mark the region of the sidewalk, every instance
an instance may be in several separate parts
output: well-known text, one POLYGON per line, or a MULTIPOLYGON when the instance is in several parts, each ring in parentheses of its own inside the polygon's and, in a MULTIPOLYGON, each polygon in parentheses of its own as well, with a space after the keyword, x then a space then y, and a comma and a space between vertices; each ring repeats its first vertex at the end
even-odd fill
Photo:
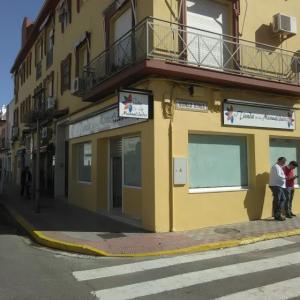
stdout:
POLYGON ((34 212, 33 201, 20 199, 17 189, 5 188, 11 192, 0 196, 0 201, 21 226, 27 231, 36 242, 48 247, 67 251, 92 255, 113 256, 149 256, 187 253, 242 245, 264 240, 300 234, 300 215, 282 222, 275 221, 271 219, 255 221, 182 232, 160 233, 150 233, 136 227, 116 221, 106 216, 90 212, 73 206, 54 199, 41 198, 41 212, 38 214, 34 212))

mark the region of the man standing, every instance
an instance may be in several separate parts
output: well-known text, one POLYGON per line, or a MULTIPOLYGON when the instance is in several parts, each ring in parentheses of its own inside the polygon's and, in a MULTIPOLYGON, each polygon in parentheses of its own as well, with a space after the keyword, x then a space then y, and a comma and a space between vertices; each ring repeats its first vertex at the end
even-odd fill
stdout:
POLYGON ((298 163, 295 161, 291 161, 288 165, 283 167, 283 170, 286 177, 286 201, 285 206, 286 216, 287 218, 291 218, 296 215, 292 212, 292 203, 294 195, 294 185, 295 179, 299 176, 295 176, 294 171, 295 168, 298 167, 298 163))
POLYGON ((279 157, 276 164, 273 165, 270 172, 269 185, 270 189, 272 190, 273 198, 273 208, 274 216, 275 220, 282 221, 286 220, 285 219, 285 218, 281 216, 281 211, 283 207, 286 200, 285 194, 286 184, 286 177, 284 173, 283 169, 282 169, 286 162, 286 158, 284 157, 279 157))

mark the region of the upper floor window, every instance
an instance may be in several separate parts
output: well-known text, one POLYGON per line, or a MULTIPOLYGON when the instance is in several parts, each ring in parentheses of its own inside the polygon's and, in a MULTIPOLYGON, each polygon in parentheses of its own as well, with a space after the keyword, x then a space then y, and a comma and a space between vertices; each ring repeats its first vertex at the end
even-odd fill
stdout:
POLYGON ((35 52, 35 56, 36 74, 36 79, 39 79, 41 77, 42 73, 42 64, 41 64, 43 52, 43 40, 41 39, 36 43, 35 52))
POLYGON ((77 12, 79 13, 83 5, 87 0, 77 0, 77 12))
POLYGON ((46 31, 46 42, 45 46, 46 58, 46 66, 47 68, 51 66, 53 62, 53 56, 54 38, 54 29, 51 27, 49 27, 46 31))
POLYGON ((70 53, 66 58, 66 59, 61 62, 61 94, 63 94, 65 90, 66 90, 70 89, 71 83, 71 63, 72 57, 70 53))
POLYGON ((76 47, 76 76, 78 77, 82 77, 84 68, 89 62, 90 58, 90 50, 89 52, 90 46, 90 33, 88 32, 86 32, 84 38, 80 41, 76 47))
POLYGON ((54 91, 54 72, 50 72, 52 73, 46 78, 44 82, 45 94, 45 99, 47 99, 51 97, 53 97, 54 91))
POLYGON ((61 31, 64 32, 65 28, 71 23, 72 13, 71 0, 64 0, 60 2, 59 11, 59 21, 61 24, 61 31))

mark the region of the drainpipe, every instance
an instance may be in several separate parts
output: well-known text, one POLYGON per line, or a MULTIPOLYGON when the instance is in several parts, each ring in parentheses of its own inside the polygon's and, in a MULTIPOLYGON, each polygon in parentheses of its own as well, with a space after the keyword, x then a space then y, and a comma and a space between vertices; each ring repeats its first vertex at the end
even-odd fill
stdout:
POLYGON ((174 217, 174 206, 173 179, 173 128, 174 108, 173 95, 175 87, 175 85, 172 85, 170 92, 170 99, 164 99, 165 111, 165 117, 170 119, 169 120, 168 136, 169 140, 169 196, 170 212, 169 217, 170 215, 170 231, 172 232, 175 230, 174 225, 175 224, 174 217))

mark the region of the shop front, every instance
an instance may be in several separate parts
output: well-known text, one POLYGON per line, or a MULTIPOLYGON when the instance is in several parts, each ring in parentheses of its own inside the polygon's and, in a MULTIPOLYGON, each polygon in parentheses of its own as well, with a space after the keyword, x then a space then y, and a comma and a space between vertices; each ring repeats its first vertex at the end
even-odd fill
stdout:
MULTIPOLYGON (((299 104, 297 98, 255 91, 163 79, 152 79, 146 84, 153 98, 153 118, 128 117, 130 107, 122 116, 122 108, 116 97, 109 99, 110 106, 99 105, 97 110, 78 116, 69 124, 69 155, 70 159, 69 174, 69 201, 89 210, 124 216, 140 220, 140 225, 144 228, 156 232, 179 231, 272 217, 272 196, 268 184, 269 170, 279 156, 286 156, 288 160, 299 160, 300 152, 300 133, 297 124, 299 104)), ((300 212, 300 203, 295 202, 294 212, 300 212)), ((300 191, 296 187, 295 200, 300 191)))
POLYGON ((69 202, 93 211, 107 213, 119 217, 130 219, 144 227, 150 227, 149 223, 153 223, 153 213, 147 214, 153 210, 153 194, 144 192, 151 190, 153 179, 153 146, 153 122, 150 111, 152 96, 151 91, 133 90, 135 91, 124 91, 119 94, 120 103, 116 103, 116 96, 114 100, 115 104, 103 107, 82 117, 70 122, 69 129, 69 154, 70 158, 69 175, 69 202))

